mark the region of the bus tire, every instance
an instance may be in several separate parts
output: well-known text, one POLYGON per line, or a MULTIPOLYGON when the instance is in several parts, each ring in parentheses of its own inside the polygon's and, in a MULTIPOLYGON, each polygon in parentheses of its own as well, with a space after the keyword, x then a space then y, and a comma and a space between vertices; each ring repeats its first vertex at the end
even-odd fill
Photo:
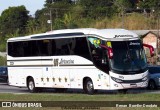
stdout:
POLYGON ((33 78, 29 78, 27 82, 27 86, 29 91, 32 93, 38 92, 37 91, 37 87, 36 89, 35 84, 33 78))
POLYGON ((148 84, 148 89, 152 90, 156 90, 157 88, 156 84, 154 80, 150 80, 148 84))
POLYGON ((90 95, 94 94, 94 86, 92 80, 89 78, 87 78, 84 83, 84 87, 83 88, 85 93, 90 94, 90 95))

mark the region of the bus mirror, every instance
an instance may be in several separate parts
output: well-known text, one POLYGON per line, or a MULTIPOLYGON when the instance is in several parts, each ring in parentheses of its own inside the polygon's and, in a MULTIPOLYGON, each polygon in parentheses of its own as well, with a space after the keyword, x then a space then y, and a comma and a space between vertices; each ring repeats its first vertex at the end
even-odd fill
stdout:
POLYGON ((111 59, 113 58, 113 52, 112 48, 108 47, 104 45, 100 45, 100 47, 102 47, 106 49, 107 49, 108 53, 107 54, 110 60, 111 59))
POLYGON ((154 50, 153 46, 147 44, 143 44, 143 46, 149 48, 150 52, 150 56, 153 57, 154 55, 154 50))

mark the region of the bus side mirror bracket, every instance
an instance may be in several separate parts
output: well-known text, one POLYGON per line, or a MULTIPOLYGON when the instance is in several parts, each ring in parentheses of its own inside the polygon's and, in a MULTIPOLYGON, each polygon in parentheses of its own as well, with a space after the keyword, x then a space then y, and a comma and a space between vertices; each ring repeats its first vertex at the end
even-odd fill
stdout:
POLYGON ((113 52, 112 48, 108 47, 104 45, 100 45, 100 47, 105 48, 108 52, 108 54, 107 54, 110 60, 111 59, 113 58, 113 52))
POLYGON ((151 57, 155 56, 154 55, 154 50, 153 46, 147 44, 143 44, 143 46, 149 48, 151 57))

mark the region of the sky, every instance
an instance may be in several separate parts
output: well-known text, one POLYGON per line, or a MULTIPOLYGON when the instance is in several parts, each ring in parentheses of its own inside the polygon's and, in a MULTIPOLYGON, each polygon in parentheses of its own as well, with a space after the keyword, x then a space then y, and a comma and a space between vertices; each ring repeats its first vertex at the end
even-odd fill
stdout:
POLYGON ((34 16, 35 12, 39 9, 41 9, 45 6, 42 6, 45 4, 45 0, 0 0, 0 16, 1 14, 4 10, 10 8, 8 7, 19 6, 24 5, 26 8, 30 13, 29 14, 34 16))

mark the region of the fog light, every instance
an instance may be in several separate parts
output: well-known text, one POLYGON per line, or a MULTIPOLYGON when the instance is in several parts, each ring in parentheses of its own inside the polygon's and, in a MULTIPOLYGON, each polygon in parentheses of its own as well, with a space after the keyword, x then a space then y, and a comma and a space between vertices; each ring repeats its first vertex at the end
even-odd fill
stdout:
POLYGON ((116 87, 118 87, 118 85, 116 84, 113 85, 116 87))

